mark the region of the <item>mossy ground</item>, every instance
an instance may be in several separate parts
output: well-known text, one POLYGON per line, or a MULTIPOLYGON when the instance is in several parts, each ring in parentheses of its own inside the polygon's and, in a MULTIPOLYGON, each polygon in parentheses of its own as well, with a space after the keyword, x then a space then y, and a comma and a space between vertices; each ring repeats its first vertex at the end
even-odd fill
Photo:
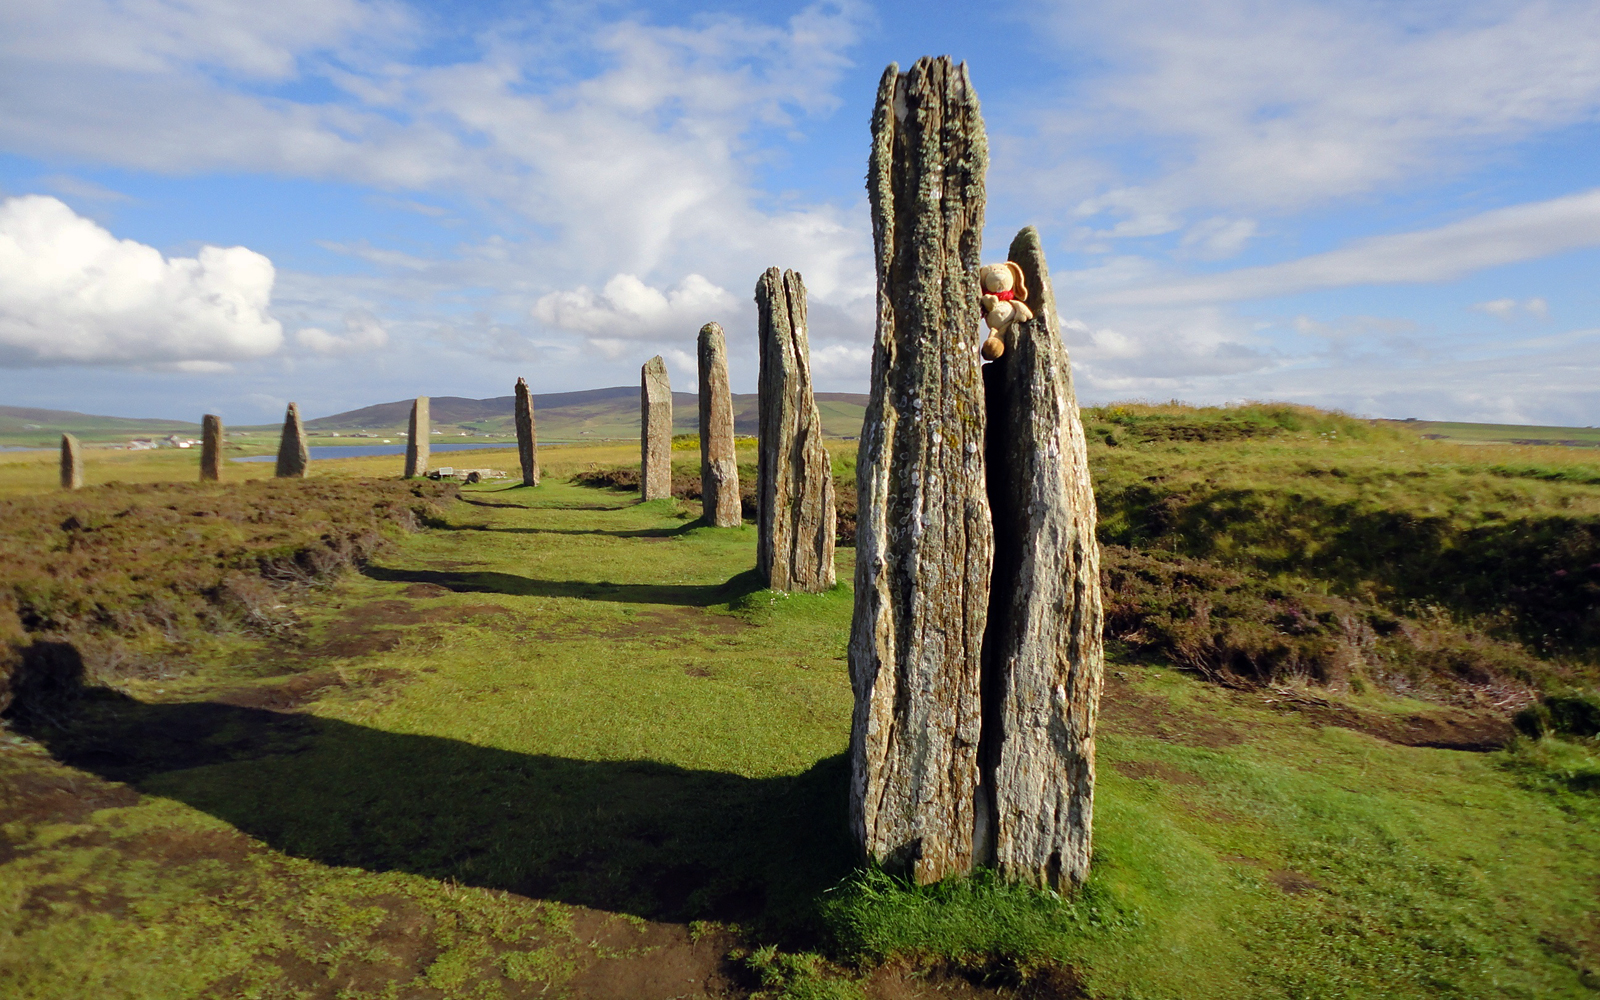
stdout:
MULTIPOLYGON (((843 815, 850 694, 844 657, 851 607, 848 585, 815 597, 761 591, 750 577, 755 531, 697 527, 694 506, 569 485, 553 476, 541 488, 471 487, 434 527, 402 539, 363 572, 302 596, 291 635, 217 634, 166 675, 91 693, 70 718, 31 722, 0 740, 0 995, 22 997, 449 997, 718 995, 760 989, 792 996, 962 995, 959 990, 1127 997, 1583 997, 1599 986, 1600 763, 1590 742, 1547 739, 1485 754, 1405 745, 1375 736, 1384 720, 1444 711, 1374 692, 1341 696, 1295 688, 1230 690, 1126 657, 1110 664, 1101 735, 1094 875, 1071 900, 973 881, 915 890, 851 866, 843 815)), ((572 452, 573 469, 625 460, 572 452)))

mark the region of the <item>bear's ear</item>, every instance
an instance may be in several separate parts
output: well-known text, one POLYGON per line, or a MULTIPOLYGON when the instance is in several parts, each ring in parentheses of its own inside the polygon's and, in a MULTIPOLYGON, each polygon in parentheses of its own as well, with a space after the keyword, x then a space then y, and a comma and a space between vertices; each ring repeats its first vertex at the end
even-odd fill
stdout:
POLYGON ((1018 264, 1012 261, 1007 261, 1006 266, 1013 272, 1015 299, 1026 303, 1029 297, 1022 270, 1018 264))

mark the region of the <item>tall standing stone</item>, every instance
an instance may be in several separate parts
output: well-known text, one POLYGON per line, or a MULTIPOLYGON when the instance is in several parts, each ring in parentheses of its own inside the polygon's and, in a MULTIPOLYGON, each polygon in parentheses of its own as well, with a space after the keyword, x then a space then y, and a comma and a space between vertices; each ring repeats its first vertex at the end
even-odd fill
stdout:
POLYGON ((534 487, 538 485, 540 476, 537 454, 536 431, 533 405, 528 387, 525 379, 518 377, 514 392, 514 414, 523 487, 534 487))
POLYGON ((203 416, 202 429, 202 448, 199 477, 201 481, 220 481, 224 433, 220 416, 208 414, 203 416))
POLYGON ((851 741, 850 821, 861 853, 924 883, 972 869, 978 791, 977 755, 981 726, 981 653, 988 608, 993 536, 985 487, 984 408, 977 344, 980 317, 977 279, 985 203, 986 135, 966 66, 924 57, 903 75, 892 64, 882 76, 874 112, 868 180, 876 259, 878 308, 870 396, 859 447, 855 606, 849 657, 855 701, 851 741))
POLYGON ((308 472, 309 454, 305 432, 296 403, 289 402, 281 435, 275 470, 275 475, 280 478, 304 478, 308 472))
POLYGON ((81 446, 77 438, 69 433, 64 433, 61 438, 60 453, 60 484, 63 489, 74 490, 82 487, 84 483, 81 446))
POLYGON ((1008 258, 1022 268, 1035 318, 1009 328, 1002 357, 984 367, 988 428, 988 487, 994 527, 995 557, 984 658, 985 723, 980 743, 981 785, 988 789, 990 837, 981 838, 980 857, 1009 879, 1059 889, 1088 875, 1095 765, 1094 727, 1103 674, 1102 611, 1095 505, 1083 432, 1045 258, 1036 229, 1028 226, 1012 242, 1008 258))
POLYGON ((758 457, 758 513, 757 570, 774 590, 822 592, 835 584, 834 551, 836 517, 830 456, 823 446, 821 418, 814 399, 809 364, 806 294, 800 273, 771 268, 762 275, 756 287, 760 355, 758 457))
POLYGON ((429 468, 431 436, 431 427, 429 397, 416 397, 410 412, 404 477, 408 479, 427 475, 429 468))
POLYGON ((658 355, 646 362, 641 368, 641 462, 640 485, 643 501, 671 497, 671 454, 673 425, 671 387, 663 359, 658 355))
POLYGON ((707 323, 698 334, 699 425, 702 465, 701 477, 703 517, 710 525, 720 527, 739 527, 742 523, 742 511, 737 467, 732 404, 724 334, 719 324, 707 323))

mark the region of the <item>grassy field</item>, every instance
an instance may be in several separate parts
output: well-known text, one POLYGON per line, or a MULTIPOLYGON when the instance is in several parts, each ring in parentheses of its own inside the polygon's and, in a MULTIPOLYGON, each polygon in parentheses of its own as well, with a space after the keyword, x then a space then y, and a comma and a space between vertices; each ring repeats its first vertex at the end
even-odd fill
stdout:
POLYGON ((1600 446, 1600 428, 1434 421, 1407 420, 1403 421, 1386 421, 1400 425, 1406 430, 1436 439, 1473 444, 1516 444, 1591 447, 1600 446))
MULTIPOLYGON (((1572 628, 1543 646, 1524 635, 1522 604, 1427 575, 1443 565, 1471 568, 1552 519, 1588 526, 1600 505, 1600 470, 1559 448, 1462 448, 1307 411, 1182 411, 1125 407, 1087 413, 1107 545, 1174 567, 1158 615, 1147 582, 1128 591, 1147 638, 1114 641, 1102 718, 1093 875, 1070 900, 969 879, 916 890, 853 865, 843 819, 850 696, 844 656, 852 604, 848 584, 816 597, 762 591, 751 577, 755 530, 698 527, 696 505, 572 485, 568 475, 636 462, 635 447, 545 450, 546 485, 466 487, 415 533, 394 534, 362 570, 285 587, 275 627, 221 620, 202 635, 172 637, 162 671, 91 668, 90 689, 70 711, 16 720, 0 738, 0 994, 9 997, 883 997, 1583 997, 1600 988, 1600 756, 1584 738, 1517 739, 1485 702, 1396 696, 1375 637, 1353 686, 1301 674, 1219 685, 1173 665, 1197 626, 1172 608, 1203 598, 1215 656, 1244 646, 1251 615, 1330 600, 1328 615, 1383 614, 1454 636, 1513 649, 1550 686, 1587 677, 1589 633, 1572 628), (1499 737, 1452 740, 1453 727, 1494 716, 1499 737)), ((171 453, 125 454, 95 465, 89 481, 156 482, 190 475, 171 453)), ((5 455, 0 488, 24 505, 53 482, 53 468, 5 455)), ((306 495, 363 476, 393 476, 398 459, 315 463, 306 495)), ((473 461, 513 469, 511 452, 473 461)), ((839 549, 841 580, 849 581, 852 549, 839 549)))

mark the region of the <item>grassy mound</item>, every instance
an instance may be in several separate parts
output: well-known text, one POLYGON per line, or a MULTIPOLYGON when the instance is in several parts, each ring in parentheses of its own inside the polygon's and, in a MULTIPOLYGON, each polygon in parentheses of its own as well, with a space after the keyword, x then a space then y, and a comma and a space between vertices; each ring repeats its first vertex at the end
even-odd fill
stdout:
POLYGON ((0 522, 8 527, 0 541, 0 560, 8 567, 0 583, 0 638, 11 650, 0 666, 0 709, 11 699, 4 678, 26 667, 30 655, 53 656, 54 645, 28 652, 42 641, 69 641, 87 658, 90 675, 124 674, 197 638, 241 627, 271 629, 285 624, 283 589, 310 585, 368 559, 398 533, 415 529, 454 488, 430 483, 315 479, 254 481, 228 486, 213 484, 111 485, 0 501, 0 522))

